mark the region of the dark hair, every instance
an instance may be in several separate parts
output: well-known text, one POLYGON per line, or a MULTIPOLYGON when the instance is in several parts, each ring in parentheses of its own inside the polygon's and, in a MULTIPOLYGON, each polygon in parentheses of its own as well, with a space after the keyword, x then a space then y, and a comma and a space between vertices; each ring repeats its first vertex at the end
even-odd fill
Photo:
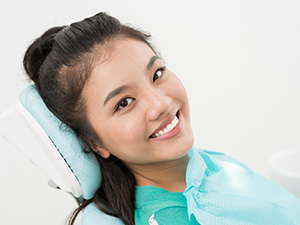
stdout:
MULTIPOLYGON (((72 24, 68 26, 55 27, 48 30, 31 44, 27 50, 24 57, 23 64, 27 74, 34 81, 39 93, 50 111, 64 123, 73 129, 76 133, 78 137, 82 139, 90 146, 100 141, 93 128, 86 118, 86 110, 85 102, 82 96, 82 90, 92 71, 94 64, 101 55, 99 46, 103 46, 110 41, 120 37, 129 38, 141 41, 145 43, 155 52, 153 46, 149 43, 150 35, 122 24, 115 18, 110 16, 105 13, 99 13, 94 16, 72 24)), ((118 217, 127 225, 134 225, 134 201, 135 179, 132 173, 122 161, 112 155, 107 160, 95 154, 100 164, 102 173, 102 184, 92 200, 85 201, 73 214, 70 219, 69 224, 73 224, 80 210, 93 201, 100 210, 110 215, 118 217)), ((86 152, 93 153, 85 149, 86 152)))

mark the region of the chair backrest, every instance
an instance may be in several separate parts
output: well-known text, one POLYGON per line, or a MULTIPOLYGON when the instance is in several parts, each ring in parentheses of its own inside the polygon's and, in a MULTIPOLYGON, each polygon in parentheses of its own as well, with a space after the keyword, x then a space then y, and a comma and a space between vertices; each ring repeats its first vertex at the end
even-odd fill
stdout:
POLYGON ((77 200, 81 201, 84 199, 91 199, 101 184, 101 174, 100 167, 94 155, 84 153, 83 149, 86 145, 78 139, 73 131, 56 118, 47 108, 33 84, 22 90, 19 97, 20 103, 2 115, 0 119, 0 133, 4 138, 21 151, 35 164, 44 171, 57 186, 61 189, 72 194, 77 200))
MULTIPOLYGON (((85 199, 91 199, 101 184, 101 172, 100 167, 94 155, 84 153, 83 148, 87 147, 83 142, 78 139, 73 131, 59 120, 49 111, 33 84, 23 89, 19 96, 20 103, 9 110, 0 116, 0 134, 9 142, 22 152, 35 164, 46 173, 54 184, 61 189, 72 194, 80 203, 85 199)), ((99 224, 106 225, 124 225, 120 219, 106 214, 102 212, 96 207, 94 203, 90 203, 84 210, 81 222, 82 225, 95 225, 99 224)))

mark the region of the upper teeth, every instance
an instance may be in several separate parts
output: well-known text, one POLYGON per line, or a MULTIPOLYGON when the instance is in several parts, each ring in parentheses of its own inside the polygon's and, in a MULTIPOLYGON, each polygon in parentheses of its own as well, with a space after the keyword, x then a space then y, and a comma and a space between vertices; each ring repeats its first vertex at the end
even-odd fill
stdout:
POLYGON ((156 138, 157 137, 158 137, 164 134, 169 132, 169 131, 173 130, 176 125, 177 125, 179 120, 178 119, 176 115, 170 124, 169 124, 164 128, 154 134, 156 138))

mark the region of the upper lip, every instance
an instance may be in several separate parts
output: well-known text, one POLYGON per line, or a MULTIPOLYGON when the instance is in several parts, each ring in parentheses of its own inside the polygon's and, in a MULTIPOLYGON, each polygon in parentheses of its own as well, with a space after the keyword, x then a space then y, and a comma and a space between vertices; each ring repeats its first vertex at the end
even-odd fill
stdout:
POLYGON ((177 113, 177 111, 176 111, 172 113, 159 125, 159 126, 150 136, 150 137, 164 128, 173 121, 173 120, 177 113))

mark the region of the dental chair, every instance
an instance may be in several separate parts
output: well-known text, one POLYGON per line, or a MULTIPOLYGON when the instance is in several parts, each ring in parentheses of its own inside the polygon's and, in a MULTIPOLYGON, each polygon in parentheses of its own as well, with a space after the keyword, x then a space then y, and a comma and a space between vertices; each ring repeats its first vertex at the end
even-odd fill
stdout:
MULTIPOLYGON (((50 179, 48 183, 51 187, 58 188, 72 195, 77 201, 79 205, 85 200, 91 199, 101 184, 101 169, 94 155, 84 153, 83 148, 87 147, 82 141, 77 138, 74 132, 51 113, 46 106, 37 91, 34 84, 23 89, 19 96, 20 103, 15 106, 0 116, 0 134, 10 143, 25 154, 36 166, 43 170, 50 179), (21 138, 27 141, 20 141, 21 138)), ((81 221, 81 225, 123 225, 120 219, 106 214, 97 209, 93 202, 84 209, 81 221)))

